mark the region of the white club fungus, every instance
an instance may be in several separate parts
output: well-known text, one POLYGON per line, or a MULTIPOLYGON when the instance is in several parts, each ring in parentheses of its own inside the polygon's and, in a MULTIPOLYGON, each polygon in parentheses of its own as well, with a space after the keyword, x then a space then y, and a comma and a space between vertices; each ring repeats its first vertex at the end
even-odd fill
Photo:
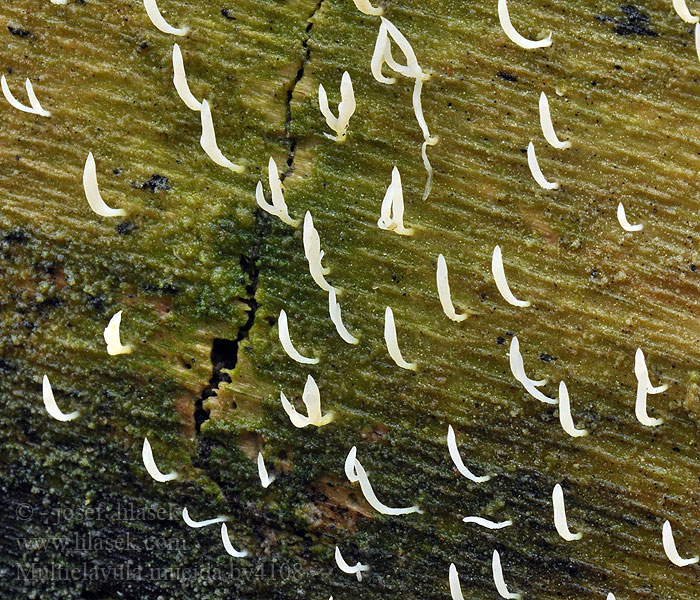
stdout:
POLYGON ((555 527, 560 536, 566 541, 573 541, 581 539, 582 535, 581 532, 574 534, 569 531, 566 517, 563 492, 560 484, 556 484, 553 490, 552 497, 555 527))
POLYGON ((340 304, 337 302, 335 290, 333 288, 328 292, 329 302, 329 311, 331 320, 335 326, 338 334, 346 343, 355 345, 359 343, 359 339, 350 334, 342 321, 340 304))
POLYGON ((200 528, 228 521, 228 516, 219 516, 211 519, 200 521, 195 521, 190 518, 187 507, 185 507, 182 512, 182 516, 184 521, 189 527, 194 528, 200 528))
POLYGON ((677 566, 682 567, 697 563, 700 559, 700 557, 697 556, 687 559, 682 558, 677 551, 670 523, 667 519, 663 526, 663 530, 662 534, 664 551, 671 562, 677 566))
POLYGON ((561 380, 559 387, 559 417, 562 427, 566 433, 572 437, 580 437, 588 435, 588 431, 584 429, 576 429, 571 413, 569 393, 565 383, 561 380))
POLYGON ((5 76, 4 74, 0 79, 0 86, 5 97, 12 106, 20 111, 47 117, 52 113, 42 108, 34 92, 32 84, 28 77, 25 81, 25 86, 29 100, 31 106, 27 106, 18 101, 14 96, 8 86, 5 76))
POLYGON ((496 530, 504 528, 512 525, 512 521, 510 519, 505 521, 499 522, 494 522, 484 518, 476 516, 469 516, 462 519, 463 523, 473 523, 478 525, 492 530, 496 530))
POLYGON ((126 345, 122 345, 120 339, 120 327, 122 311, 119 311, 113 315, 103 333, 104 339, 107 345, 107 351, 109 355, 127 354, 132 352, 132 346, 128 344, 126 345))
POLYGON ((70 413, 63 413, 59 408, 56 403, 48 377, 44 374, 42 385, 42 394, 45 407, 49 415, 56 420, 64 422, 72 420, 79 416, 79 410, 76 410, 70 413))
POLYGON ((352 447, 345 462, 345 472, 348 478, 352 482, 359 482, 364 496, 370 505, 376 510, 382 514, 393 515, 402 515, 416 512, 420 513, 422 512, 417 505, 403 508, 395 508, 389 507, 379 501, 372 488, 367 476, 366 472, 356 457, 356 447, 352 447))
POLYGON ((556 182, 550 182, 546 180, 539 166, 535 152, 534 146, 532 142, 529 142, 527 150, 527 158, 529 167, 532 175, 538 185, 543 188, 549 190, 555 190, 559 188, 560 184, 556 182))
POLYGON ((179 46, 176 42, 173 47, 173 52, 172 57, 174 74, 173 75, 173 82, 178 94, 187 107, 194 111, 200 111, 202 105, 191 92, 187 82, 182 54, 179 46))
POLYGON ((439 298, 444 312, 448 318, 454 321, 459 322, 467 318, 468 314, 457 314, 453 303, 451 297, 448 275, 447 265, 443 255, 439 254, 437 264, 437 286, 439 298))
POLYGON ((58 5, 63 5, 67 4, 67 0, 51 0, 51 3, 58 5))
POLYGON ((318 286, 324 291, 329 292, 332 288, 325 279, 324 275, 329 273, 330 269, 324 268, 321 263, 323 253, 320 246, 320 236, 314 226, 311 214, 308 210, 305 215, 303 230, 303 242, 305 254, 309 265, 310 274, 318 286))
POLYGON ((521 35, 514 27, 511 22, 507 5, 507 0, 498 0, 498 13, 500 24, 509 39, 519 46, 526 49, 532 49, 546 47, 550 46, 552 42, 552 36, 551 31, 545 38, 536 41, 530 40, 521 35))
POLYGON ((700 23, 696 23, 695 30, 695 44, 696 52, 697 56, 700 61, 700 23))
POLYGON ((616 600, 614 594, 610 593, 609 592, 605 600, 616 600))
POLYGON ((451 458, 459 473, 468 479, 476 483, 482 483, 490 479, 492 475, 477 476, 472 473, 465 465, 461 457, 457 446, 455 433, 451 425, 448 425, 447 442, 448 450, 451 458))
POLYGON ((625 231, 632 232, 639 231, 643 229, 643 224, 631 225, 627 219, 624 207, 620 201, 617 208, 617 217, 620 224, 625 231))
POLYGON ((265 465, 263 456, 261 452, 259 452, 257 458, 257 465, 259 477, 263 488, 266 488, 275 480, 276 476, 269 476, 265 465))
POLYGON ((282 184, 274 158, 270 157, 268 163, 268 180, 271 193, 271 197, 272 203, 267 202, 264 197, 262 182, 259 180, 256 188, 256 199, 258 206, 270 214, 277 217, 285 223, 293 227, 298 227, 300 220, 291 218, 284 197, 282 189, 282 184))
POLYGON ((362 582, 362 573, 370 570, 370 566, 360 563, 359 561, 353 566, 349 565, 344 559, 338 546, 335 546, 335 559, 336 563, 341 570, 342 571, 349 574, 355 574, 358 582, 362 582))
POLYGON ((178 36, 183 36, 187 34, 190 29, 186 27, 182 28, 176 28, 169 25, 159 11, 156 0, 144 0, 144 6, 149 17, 154 26, 161 32, 178 36))
POLYGON ((157 482, 166 482, 177 478, 178 474, 174 471, 164 475, 158 468, 153 457, 152 448, 148 439, 145 436, 142 451, 142 457, 144 465, 149 475, 157 482))
POLYGON ((656 394, 661 393, 669 387, 665 384, 657 387, 652 387, 649 377, 643 352, 639 347, 635 354, 635 364, 634 371, 638 382, 635 409, 635 415, 639 422, 646 426, 657 426, 663 423, 663 419, 658 419, 647 416, 647 394, 656 394))
POLYGON ((415 80, 412 101, 415 115, 424 138, 421 148, 421 152, 427 175, 427 181, 423 196, 424 201, 431 191, 433 170, 427 155, 427 146, 436 145, 438 138, 431 136, 423 113, 421 97, 423 83, 430 76, 422 71, 410 43, 395 25, 381 16, 381 23, 371 61, 371 70, 373 75, 378 82, 388 84, 394 84, 397 79, 387 77, 382 74, 382 66, 386 63, 388 67, 398 73, 415 80), (392 56, 391 43, 392 38, 404 55, 406 60, 406 65, 398 64, 392 56))
POLYGON ((353 0, 355 5, 358 10, 364 14, 372 16, 381 16, 385 10, 381 7, 374 7, 370 4, 369 0, 353 0))
POLYGON ((345 71, 342 76, 340 89, 341 95, 341 101, 338 106, 338 117, 335 117, 330 110, 327 95, 325 89, 321 83, 319 86, 319 101, 320 109, 329 127, 336 133, 335 137, 326 134, 329 138, 334 139, 338 142, 342 142, 346 139, 346 134, 350 118, 355 113, 356 105, 352 83, 349 73, 345 71))
POLYGON ((288 319, 285 311, 281 309, 278 322, 278 333, 281 344, 286 353, 294 360, 303 364, 316 364, 319 362, 319 358, 309 358, 302 355, 296 350, 291 341, 288 326, 288 319))
POLYGON ((228 554, 236 558, 242 558, 248 555, 247 550, 237 551, 233 546, 230 540, 228 532, 226 523, 222 523, 221 530, 221 535, 223 544, 225 549, 228 554))
POLYGON ((672 0, 673 7, 680 18, 686 22, 692 24, 697 24, 700 19, 700 17, 691 14, 686 4, 686 0, 672 0))
POLYGON ((458 573, 454 564, 455 563, 451 563, 449 569, 449 583, 451 596, 452 600, 464 600, 463 594, 461 588, 459 581, 458 573))
POLYGON ((522 594, 509 592, 504 580, 500 558, 498 551, 494 549, 492 561, 492 571, 495 585, 498 592, 501 597, 510 600, 516 600, 522 597, 522 594))
POLYGON ((512 373, 516 380, 521 383, 527 392, 536 399, 543 402, 551 404, 557 404, 558 400, 548 397, 541 392, 536 388, 545 384, 546 380, 530 380, 525 373, 523 359, 519 349, 519 341, 517 336, 513 336, 510 346, 509 355, 509 362, 512 373))
POLYGON ((560 149, 565 149, 571 146, 571 141, 560 141, 555 132, 551 116, 549 102, 545 93, 541 92, 539 103, 539 114, 541 127, 545 138, 548 143, 555 148, 560 149))
POLYGON ((202 132, 200 138, 200 145, 207 155, 217 164, 238 173, 242 173, 245 169, 242 165, 235 164, 225 157, 217 145, 211 112, 209 105, 206 99, 201 102, 201 109, 200 111, 202 132))
POLYGON ((402 186, 400 174, 396 166, 392 168, 392 180, 386 191, 380 210, 380 217, 377 224, 380 229, 392 231, 400 235, 404 235, 409 236, 413 234, 413 229, 405 227, 403 222, 404 208, 404 202, 402 186))
POLYGON ((501 250, 499 245, 496 245, 493 252, 492 259, 492 273, 498 290, 502 296, 509 304, 520 307, 529 307, 532 302, 518 300, 511 291, 507 282, 504 269, 501 250))
POLYGON ((408 362, 403 359, 398 345, 396 328, 392 309, 387 306, 385 312, 385 319, 384 336, 389 354, 394 361, 399 367, 413 371, 417 370, 417 364, 414 362, 408 362))
POLYGON ((101 216, 108 217, 123 216, 127 214, 125 209, 112 209, 104 202, 99 191, 97 180, 95 160, 91 151, 87 157, 84 168, 83 177, 83 185, 86 198, 91 209, 97 214, 101 216))
POLYGON ((332 412, 323 415, 321 409, 319 388, 311 375, 308 375, 302 396, 302 401, 306 407, 308 416, 300 415, 291 403, 287 399, 283 392, 280 392, 281 402, 293 425, 298 428, 302 428, 311 425, 318 427, 323 426, 333 421, 334 416, 332 412))

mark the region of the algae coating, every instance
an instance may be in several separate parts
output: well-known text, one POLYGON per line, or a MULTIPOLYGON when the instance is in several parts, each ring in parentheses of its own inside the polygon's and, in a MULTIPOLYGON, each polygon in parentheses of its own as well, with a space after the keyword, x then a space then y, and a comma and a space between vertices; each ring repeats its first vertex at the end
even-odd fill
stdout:
POLYGON ((385 14, 411 41, 422 69, 432 74, 421 93, 426 121, 440 142, 427 150, 435 172, 432 194, 423 202, 422 136, 411 107, 412 81, 401 77, 393 87, 376 83, 368 69, 380 20, 360 14, 350 0, 159 2, 167 22, 192 30, 184 39, 157 32, 139 2, 8 0, 2 4, 0 68, 21 102, 27 76, 51 118, 22 114, 0 99, 0 441, 0 598, 144 598, 449 598, 448 565, 455 562, 465 598, 497 598, 491 575, 491 552, 499 550, 508 587, 531 598, 697 599, 698 567, 674 568, 662 552, 661 526, 669 518, 682 556, 700 553, 698 426, 699 263, 700 69, 692 31, 664 0, 622 6, 612 1, 510 1, 510 16, 519 32, 536 40, 553 31, 552 47, 526 52, 504 37, 493 0, 387 2, 385 14), (253 191, 259 178, 265 182, 269 155, 284 174, 285 197, 293 218, 311 210, 349 331, 361 339, 356 347, 341 341, 328 317, 327 296, 311 281, 299 231, 257 210, 253 191), (182 104, 172 82, 172 43, 180 44, 191 92, 208 100, 223 155, 248 167, 241 176, 214 165, 199 147, 200 117, 182 104), (554 396, 560 379, 569 387, 575 424, 591 435, 573 440, 560 428, 557 409, 530 399, 509 373, 507 351, 512 335, 518 335, 528 376, 549 379, 543 391, 554 396), (344 70, 351 75, 358 105, 343 145, 330 140, 316 100, 322 82, 335 109, 344 70), (280 407, 279 390, 297 405, 308 373, 319 383, 323 410, 336 413, 333 424, 297 430, 280 407), (377 514, 343 475, 343 461, 354 444, 379 498, 390 506, 420 505, 424 513, 391 518, 377 514), (645 428, 634 419, 634 350, 640 345, 646 354, 652 384, 670 383, 667 393, 649 398, 649 414, 666 420, 660 428, 645 428), (410 238, 377 229, 379 207, 395 164, 401 170, 410 238), (104 219, 89 211, 82 189, 82 168, 88 152, 94 153, 102 196, 111 207, 128 209, 126 218, 104 219), (446 255, 455 308, 474 314, 456 324, 443 315, 434 284, 438 253, 446 255), (196 521, 227 513, 232 544, 251 553, 243 560, 226 555, 217 528, 189 529, 179 516, 185 506, 196 521), (499 243, 513 292, 533 307, 516 309, 500 298, 490 273, 491 251, 499 243), (420 366, 415 373, 394 366, 382 338, 385 306, 393 307, 402 355, 420 366), (564 543, 552 526, 551 491, 556 482, 564 487, 569 524, 583 539, 564 543), (276 318, 285 308, 294 344, 322 361, 309 367, 292 362, 278 344, 276 318), (538 126, 539 92, 548 94, 557 134, 574 145, 563 152, 546 146, 538 126), (458 475, 446 452, 447 423, 454 425, 461 454, 472 471, 495 476, 479 486, 458 475), (133 354, 108 357, 101 332, 117 310, 123 310, 121 340, 134 346, 133 354), (41 377, 49 375, 59 407, 82 415, 68 424, 49 419, 41 400, 41 377), (165 485, 151 481, 140 460, 144 435, 149 437, 158 467, 181 475, 165 485), (545 177, 562 185, 554 193, 539 189, 528 171, 525 149, 533 140, 545 177), (372 567, 361 583, 334 566, 335 544, 351 564, 358 560, 372 567), (460 522, 467 514, 515 522, 496 532, 460 522), (619 201, 643 232, 623 233, 614 214, 619 201), (254 460, 260 449, 276 481, 262 489, 254 460))

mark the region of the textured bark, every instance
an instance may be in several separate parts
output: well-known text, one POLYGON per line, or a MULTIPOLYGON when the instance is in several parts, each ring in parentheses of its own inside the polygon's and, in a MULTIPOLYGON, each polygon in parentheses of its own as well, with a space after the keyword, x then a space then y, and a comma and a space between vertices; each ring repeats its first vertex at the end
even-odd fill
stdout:
POLYGON ((185 39, 157 32, 139 2, 3 2, 1 68, 18 99, 28 76, 50 119, 20 113, 0 100, 0 386, 2 401, 0 590, 6 598, 447 598, 448 563, 456 563, 466 598, 496 597, 490 564, 493 548, 501 552, 507 585, 531 598, 696 598, 698 567, 674 568, 662 552, 661 526, 670 519, 681 555, 698 554, 698 421, 698 173, 700 169, 700 69, 692 31, 664 0, 651 0, 635 8, 611 2, 510 2, 511 16, 518 30, 536 39, 553 30, 552 47, 528 52, 512 44, 499 28, 495 1, 390 3, 385 13, 411 41, 423 69, 432 73, 422 92, 426 120, 441 141, 428 152, 436 171, 432 195, 423 202, 422 137, 411 107, 412 81, 400 77, 394 86, 378 84, 368 68, 380 20, 360 14, 350 0, 160 2, 167 21, 193 30, 185 39), (312 211, 349 330, 362 338, 358 347, 340 341, 327 315, 327 297, 311 280, 298 231, 257 210, 253 193, 271 155, 285 174, 286 199, 293 217, 312 211), (185 107, 172 86, 172 43, 180 43, 191 90, 211 104, 219 144, 226 156, 248 167, 241 176, 214 165, 199 147, 199 116, 185 107), (528 375, 548 379, 546 394, 567 381, 575 422, 591 434, 574 440, 561 430, 556 409, 529 398, 509 373, 507 350, 512 334, 519 337, 528 375), (330 141, 316 103, 319 82, 335 104, 343 70, 351 74, 359 105, 344 145, 330 141), (322 428, 294 429, 280 406, 279 391, 298 402, 308 372, 320 385, 323 409, 335 411, 336 421, 322 428), (343 460, 354 444, 379 497, 389 505, 420 504, 424 514, 385 518, 372 509, 343 474, 343 460), (412 237, 401 237, 375 227, 393 165, 401 170, 412 237), (635 419, 634 351, 645 350, 652 380, 670 383, 667 393, 649 398, 649 412, 666 420, 659 428, 642 427, 635 419), (84 159, 92 150, 106 203, 130 211, 125 219, 99 218, 88 209, 80 182, 84 159), (435 288, 436 258, 446 254, 455 305, 474 314, 458 325, 443 316, 435 288), (252 553, 244 560, 225 554, 217 528, 187 529, 179 515, 186 505, 195 520, 228 513, 233 544, 252 553), (491 251, 500 243, 512 289, 533 307, 517 310, 499 297, 490 272, 491 251), (386 305, 393 306, 402 354, 420 365, 415 374, 393 365, 381 337, 386 305), (322 359, 310 369, 289 360, 278 343, 276 319, 284 307, 296 347, 322 359), (496 474, 478 486, 458 476, 446 452, 447 423, 454 425, 464 460, 475 472, 496 474), (574 145, 563 152, 546 146, 539 128, 537 101, 546 91, 558 133, 574 145), (570 544, 559 538, 552 523, 551 490, 562 482, 571 529, 585 535, 570 544), (101 333, 115 311, 123 310, 122 339, 136 348, 131 355, 108 357, 101 333), (83 412, 78 420, 62 424, 47 417, 39 385, 46 372, 61 408, 83 412), (175 482, 157 484, 145 473, 139 452, 147 434, 160 468, 181 473, 175 482), (562 184, 554 193, 539 189, 528 172, 524 148, 533 140, 545 176, 562 184), (332 553, 337 543, 348 560, 371 564, 372 571, 362 583, 336 569, 332 553), (467 514, 514 521, 513 527, 493 532, 460 523, 467 514), (260 487, 254 460, 260 449, 277 479, 267 490, 260 487), (625 234, 614 216, 619 201, 644 231, 625 234))

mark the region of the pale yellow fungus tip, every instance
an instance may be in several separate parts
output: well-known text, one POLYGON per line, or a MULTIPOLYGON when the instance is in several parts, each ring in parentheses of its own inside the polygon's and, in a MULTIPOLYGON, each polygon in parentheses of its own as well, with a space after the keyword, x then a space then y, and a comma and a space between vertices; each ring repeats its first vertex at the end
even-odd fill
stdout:
POLYGON ((127 354, 132 352, 132 345, 122 345, 120 339, 120 327, 122 311, 119 311, 114 314, 104 332, 104 339, 107 345, 107 350, 109 355, 127 354))

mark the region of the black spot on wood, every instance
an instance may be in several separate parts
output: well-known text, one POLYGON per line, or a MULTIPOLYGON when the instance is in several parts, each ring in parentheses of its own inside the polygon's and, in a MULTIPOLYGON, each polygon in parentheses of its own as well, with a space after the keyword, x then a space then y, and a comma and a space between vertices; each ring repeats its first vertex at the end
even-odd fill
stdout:
POLYGON ((129 235, 139 227, 133 223, 129 221, 125 221, 120 223, 116 226, 116 230, 118 234, 123 235, 129 235))
POLYGON ((23 38, 28 37, 33 37, 33 35, 30 31, 8 25, 8 29, 12 35, 15 35, 23 38))
POLYGON ((498 75, 501 79, 512 82, 517 82, 518 80, 517 76, 514 75, 510 73, 504 71, 500 71, 499 70, 498 75))
POLYGON ((145 182, 141 184, 135 184, 135 187, 154 193, 158 191, 168 191, 171 189, 169 181, 167 177, 157 174, 153 174, 150 179, 145 182))
POLYGON ((540 360, 544 362, 552 362, 556 360, 557 359, 548 354, 544 353, 543 352, 540 356, 540 360))
POLYGON ((231 11, 231 10, 227 8, 223 8, 222 10, 221 8, 221 13, 226 19, 233 20, 237 20, 235 16, 234 17, 231 11))
POLYGON ((595 18, 600 21, 612 23, 615 25, 613 32, 619 35, 625 36, 630 35, 636 35, 652 37, 658 37, 658 33, 654 31, 650 28, 650 20, 648 16, 633 5, 629 4, 620 6, 620 10, 624 16, 623 18, 615 18, 604 15, 596 15, 595 18))

